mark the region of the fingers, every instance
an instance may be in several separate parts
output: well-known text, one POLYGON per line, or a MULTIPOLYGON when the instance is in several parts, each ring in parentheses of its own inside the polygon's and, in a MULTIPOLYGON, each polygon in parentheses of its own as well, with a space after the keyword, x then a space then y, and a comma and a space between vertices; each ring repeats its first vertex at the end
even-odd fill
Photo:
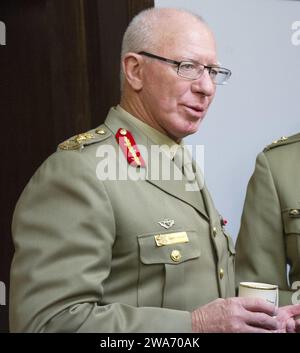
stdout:
POLYGON ((264 313, 252 312, 249 311, 247 315, 246 320, 247 324, 256 328, 260 328, 270 330, 277 330, 279 327, 279 325, 276 319, 276 318, 264 313))
POLYGON ((300 333, 300 319, 296 319, 298 320, 295 320, 295 331, 296 333, 300 333))
POLYGON ((263 299, 259 298, 247 297, 241 297, 239 298, 238 298, 240 303, 242 304, 245 309, 251 312, 261 312, 266 314, 270 316, 273 316, 277 314, 277 307, 263 299))
POLYGON ((295 305, 290 305, 281 307, 279 310, 279 311, 283 311, 289 315, 290 317, 294 317, 295 316, 300 315, 300 304, 293 304, 295 305))
POLYGON ((245 331, 243 332, 250 333, 275 333, 271 331, 263 328, 255 327, 247 325, 245 327, 245 331))
POLYGON ((292 333, 296 332, 296 323, 294 319, 292 318, 291 318, 287 320, 286 325, 286 332, 288 333, 292 333))

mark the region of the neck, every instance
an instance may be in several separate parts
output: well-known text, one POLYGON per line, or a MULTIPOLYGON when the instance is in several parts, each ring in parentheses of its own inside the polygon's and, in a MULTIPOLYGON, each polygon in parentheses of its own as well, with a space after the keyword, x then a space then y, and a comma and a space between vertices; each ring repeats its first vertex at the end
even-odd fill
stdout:
POLYGON ((121 99, 120 106, 125 110, 136 118, 147 124, 152 127, 161 132, 162 132, 161 129, 154 124, 152 118, 151 120, 144 106, 140 100, 133 97, 128 97, 128 95, 124 94, 121 99))
POLYGON ((169 135, 167 131, 164 130, 148 112, 143 103, 138 99, 134 99, 133 97, 129 97, 124 93, 121 98, 120 106, 125 110, 136 118, 140 120, 158 131, 168 136, 177 143, 179 143, 181 139, 173 138, 175 137, 169 135))

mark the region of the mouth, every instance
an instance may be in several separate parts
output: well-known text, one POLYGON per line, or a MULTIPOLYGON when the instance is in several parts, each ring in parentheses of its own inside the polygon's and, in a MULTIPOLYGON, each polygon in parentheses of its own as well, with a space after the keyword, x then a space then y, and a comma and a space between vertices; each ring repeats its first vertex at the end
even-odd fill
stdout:
POLYGON ((196 115, 198 118, 204 111, 205 113, 205 108, 203 106, 199 105, 184 105, 184 108, 194 115, 196 115))

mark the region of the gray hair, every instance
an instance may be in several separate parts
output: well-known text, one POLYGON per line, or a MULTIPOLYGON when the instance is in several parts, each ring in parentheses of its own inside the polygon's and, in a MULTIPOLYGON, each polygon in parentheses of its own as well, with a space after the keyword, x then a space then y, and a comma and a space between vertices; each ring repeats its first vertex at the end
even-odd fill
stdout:
POLYGON ((141 51, 152 51, 158 48, 158 44, 157 35, 159 22, 162 18, 168 20, 172 14, 188 16, 189 18, 193 18, 200 23, 206 23, 202 17, 186 10, 171 8, 151 8, 142 11, 132 19, 124 34, 122 43, 121 56, 121 65, 120 76, 121 90, 122 92, 125 77, 122 66, 122 62, 126 54, 130 52, 137 53, 141 51))

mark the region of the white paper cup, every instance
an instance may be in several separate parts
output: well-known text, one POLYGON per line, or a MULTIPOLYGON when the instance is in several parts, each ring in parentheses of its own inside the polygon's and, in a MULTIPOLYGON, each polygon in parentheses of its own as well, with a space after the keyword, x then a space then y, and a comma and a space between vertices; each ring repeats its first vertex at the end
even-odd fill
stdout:
POLYGON ((278 306, 279 296, 278 285, 256 282, 240 282, 239 287, 239 297, 256 297, 264 299, 269 302, 277 306, 278 306))

